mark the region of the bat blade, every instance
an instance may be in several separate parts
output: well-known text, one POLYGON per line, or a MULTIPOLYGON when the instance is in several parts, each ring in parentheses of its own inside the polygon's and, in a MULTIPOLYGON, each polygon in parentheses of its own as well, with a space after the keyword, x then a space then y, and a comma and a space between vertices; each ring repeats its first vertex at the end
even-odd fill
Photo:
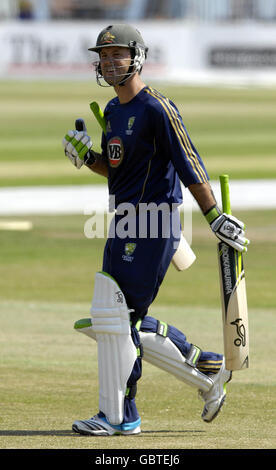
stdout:
MULTIPOLYGON (((243 255, 239 252, 225 243, 221 241, 218 245, 218 251, 219 269, 222 312, 224 351, 227 369, 232 371, 244 369, 249 367, 249 336, 248 313, 243 255)), ((229 214, 231 213, 229 189, 229 180, 227 175, 222 175, 220 178, 223 207, 224 212, 229 214)))
POLYGON ((227 370, 241 370, 249 367, 249 340, 248 315, 246 289, 243 261, 242 253, 237 252, 236 250, 221 241, 218 245, 218 251, 221 295, 224 348, 224 352, 227 370))

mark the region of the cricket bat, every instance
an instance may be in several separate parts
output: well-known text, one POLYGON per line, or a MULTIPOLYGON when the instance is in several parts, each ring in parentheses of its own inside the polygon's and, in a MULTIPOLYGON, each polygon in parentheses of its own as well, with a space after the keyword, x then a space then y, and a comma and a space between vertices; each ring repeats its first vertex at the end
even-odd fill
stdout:
MULTIPOLYGON (((236 250, 223 242, 218 243, 218 255, 219 267, 220 285, 222 308, 223 335, 224 341, 224 352, 226 363, 226 369, 231 371, 244 369, 249 367, 249 338, 248 315, 246 290, 245 277, 242 253, 236 250)), ((229 179, 228 175, 220 175, 220 181, 223 212, 230 215, 231 213, 229 183, 229 179)))
MULTIPOLYGON (((172 263, 177 270, 180 271, 187 269, 192 265, 196 258, 196 256, 182 233, 181 232, 180 242, 178 247, 172 259, 172 263)), ((103 131, 106 135, 106 123, 103 111, 101 109, 98 103, 94 101, 90 103, 90 108, 95 117, 103 131)))

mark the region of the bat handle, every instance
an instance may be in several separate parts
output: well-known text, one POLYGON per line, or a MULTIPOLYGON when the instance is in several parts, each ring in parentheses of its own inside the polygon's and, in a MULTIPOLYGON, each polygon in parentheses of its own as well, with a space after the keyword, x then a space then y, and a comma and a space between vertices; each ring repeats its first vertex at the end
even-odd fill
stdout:
POLYGON ((77 120, 76 118, 75 125, 75 129, 78 131, 85 131, 86 133, 87 129, 84 121, 82 118, 78 118, 77 120))
POLYGON ((106 123, 104 114, 99 105, 97 102, 94 102, 90 103, 90 108, 94 115, 101 127, 105 135, 106 133, 106 123))
POLYGON ((231 215, 230 193, 229 186, 229 176, 225 174, 224 175, 220 175, 220 182, 221 192, 222 204, 223 212, 227 214, 231 215))

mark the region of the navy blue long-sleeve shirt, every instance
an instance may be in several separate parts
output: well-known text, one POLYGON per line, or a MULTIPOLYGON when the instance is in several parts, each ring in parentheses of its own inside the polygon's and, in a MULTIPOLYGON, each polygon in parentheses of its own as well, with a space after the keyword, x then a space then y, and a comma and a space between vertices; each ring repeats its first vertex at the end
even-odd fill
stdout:
POLYGON ((107 132, 102 137, 102 154, 108 163, 108 178, 109 194, 115 196, 115 207, 124 202, 129 202, 137 206, 137 204, 154 202, 158 204, 165 202, 169 204, 182 204, 182 195, 180 181, 186 186, 196 183, 202 183, 207 182, 209 178, 203 163, 188 134, 178 110, 174 103, 152 88, 146 86, 129 102, 121 105, 117 97, 109 101, 104 112, 107 125, 107 132))

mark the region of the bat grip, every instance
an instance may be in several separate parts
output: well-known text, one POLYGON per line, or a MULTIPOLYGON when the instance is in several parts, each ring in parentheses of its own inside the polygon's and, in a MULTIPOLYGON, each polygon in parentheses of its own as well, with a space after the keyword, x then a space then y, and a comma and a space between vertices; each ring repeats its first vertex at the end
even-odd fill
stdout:
POLYGON ((227 175, 220 175, 220 184, 221 190, 222 206, 223 212, 227 214, 231 215, 230 193, 229 186, 229 176, 227 175))
POLYGON ((97 102, 94 102, 90 103, 90 108, 99 124, 101 127, 105 135, 106 133, 106 123, 104 114, 99 105, 97 102))

